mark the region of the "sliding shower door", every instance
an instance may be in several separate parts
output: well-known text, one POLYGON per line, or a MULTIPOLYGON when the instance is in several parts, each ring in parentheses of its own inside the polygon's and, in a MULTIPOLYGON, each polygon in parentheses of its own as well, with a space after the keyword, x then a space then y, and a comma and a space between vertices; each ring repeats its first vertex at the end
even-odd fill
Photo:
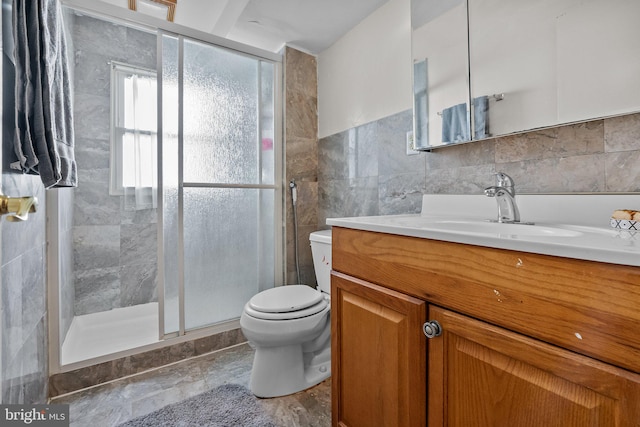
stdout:
POLYGON ((163 233, 163 255, 164 334, 179 333, 219 323, 239 317, 246 302, 257 292, 272 287, 281 271, 279 267, 280 233, 275 232, 281 212, 280 191, 275 185, 279 180, 275 154, 275 63, 201 42, 165 34, 161 37, 162 75, 162 157, 163 233))

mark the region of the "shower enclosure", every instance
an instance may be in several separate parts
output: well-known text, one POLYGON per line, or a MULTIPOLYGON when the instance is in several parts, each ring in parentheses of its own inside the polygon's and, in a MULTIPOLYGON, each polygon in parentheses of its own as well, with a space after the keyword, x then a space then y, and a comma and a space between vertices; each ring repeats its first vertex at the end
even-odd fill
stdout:
POLYGON ((68 38, 74 57, 74 107, 79 188, 48 192, 49 273, 53 335, 52 371, 63 371, 189 338, 238 327, 237 321, 247 300, 256 293, 282 282, 281 183, 281 143, 279 123, 281 56, 259 51, 243 52, 242 46, 224 47, 228 42, 188 30, 184 36, 173 25, 171 32, 68 8, 65 12, 68 38))

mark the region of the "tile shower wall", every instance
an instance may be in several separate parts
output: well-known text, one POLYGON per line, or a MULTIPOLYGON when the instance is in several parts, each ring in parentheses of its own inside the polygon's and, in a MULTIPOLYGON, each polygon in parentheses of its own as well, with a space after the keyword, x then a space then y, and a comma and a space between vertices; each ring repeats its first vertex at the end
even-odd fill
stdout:
POLYGON ((318 150, 318 217, 320 226, 330 217, 414 213, 420 211, 420 194, 425 193, 450 194, 481 194, 483 189, 493 183, 493 172, 502 171, 512 176, 520 193, 600 192, 640 192, 640 114, 633 114, 534 131, 445 148, 413 156, 405 155, 404 133, 411 128, 411 111, 407 111, 321 139, 318 150))
MULTIPOLYGON (((46 267, 46 254, 44 190, 39 177, 7 173, 6 160, 2 180, 4 192, 12 196, 33 195, 41 202, 36 213, 29 215, 28 221, 15 223, 2 220, 2 266, 0 270, 2 287, 2 403, 45 403, 47 395, 48 362, 47 354, 46 267)), ((2 157, 7 158, 7 153, 2 157)))
POLYGON ((46 252, 44 190, 39 177, 10 172, 9 163, 16 160, 11 143, 14 136, 14 67, 8 56, 11 52, 5 48, 11 36, 10 25, 11 1, 3 0, 2 93, 3 97, 2 170, 2 189, 4 193, 13 196, 35 196, 41 201, 37 212, 29 215, 28 221, 13 223, 2 220, 0 226, 2 263, 0 269, 1 296, 1 332, 0 401, 5 404, 44 403, 47 397, 47 381, 48 373, 45 250, 46 252))
MULTIPOLYGON (((46 272, 45 264, 46 254, 44 188, 38 176, 3 173, 2 180, 3 191, 11 195, 35 195, 39 201, 38 212, 29 215, 28 221, 15 223, 2 220, 2 370, 2 403, 40 403, 45 401, 47 396, 47 378, 48 374, 47 343, 46 272)), ((3 170, 7 171, 6 163, 3 170)))
POLYGON ((110 60, 151 69, 156 69, 156 35, 85 16, 76 16, 72 28, 75 58, 75 105, 76 157, 80 182, 75 194, 74 226, 73 230, 75 289, 75 314, 79 315, 150 302, 157 300, 156 286, 157 280, 157 217, 156 210, 124 211, 120 196, 109 196, 110 122, 110 60))

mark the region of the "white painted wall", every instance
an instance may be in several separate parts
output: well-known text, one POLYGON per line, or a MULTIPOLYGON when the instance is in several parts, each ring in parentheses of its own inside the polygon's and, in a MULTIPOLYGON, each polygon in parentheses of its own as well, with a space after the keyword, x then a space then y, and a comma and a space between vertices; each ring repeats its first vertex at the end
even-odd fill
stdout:
POLYGON ((379 8, 330 47, 318 55, 318 133, 321 138, 412 108, 410 0, 389 0, 386 4, 379 8))

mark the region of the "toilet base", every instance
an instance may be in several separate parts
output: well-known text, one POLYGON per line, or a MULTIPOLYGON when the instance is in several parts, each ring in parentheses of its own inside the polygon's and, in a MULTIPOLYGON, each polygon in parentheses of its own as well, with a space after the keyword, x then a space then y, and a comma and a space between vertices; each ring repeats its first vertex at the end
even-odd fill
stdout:
POLYGON ((266 347, 256 347, 250 382, 250 389, 256 397, 266 398, 282 396, 295 393, 306 389, 320 383, 331 375, 331 355, 330 346, 314 353, 303 353, 301 345, 288 345, 290 346, 266 347))

